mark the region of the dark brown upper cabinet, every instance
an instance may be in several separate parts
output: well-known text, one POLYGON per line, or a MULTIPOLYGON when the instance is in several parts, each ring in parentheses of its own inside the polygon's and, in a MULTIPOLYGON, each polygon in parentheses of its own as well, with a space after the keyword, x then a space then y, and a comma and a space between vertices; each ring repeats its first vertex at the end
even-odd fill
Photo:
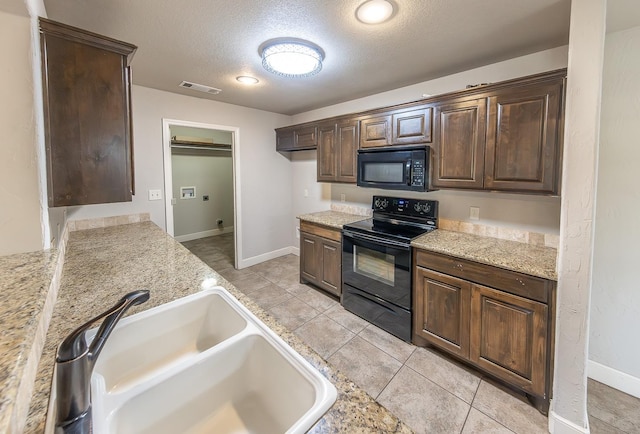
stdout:
POLYGON ((362 119, 361 122, 360 148, 362 149, 386 146, 390 145, 392 142, 392 117, 389 113, 382 115, 378 115, 362 119))
POLYGON ((562 111, 563 79, 559 78, 548 83, 500 91, 488 98, 489 120, 487 127, 487 134, 485 160, 485 188, 493 190, 534 191, 544 193, 556 193, 558 184, 560 157, 560 148, 563 118, 562 111))
POLYGON ((432 139, 432 107, 421 106, 408 109, 398 110, 364 118, 361 121, 360 149, 364 149, 395 145, 405 145, 430 143, 432 139))
POLYGON ((482 189, 484 182, 484 156, 486 121, 486 99, 480 98, 461 102, 451 101, 445 101, 435 106, 435 127, 433 153, 432 184, 436 189, 444 187, 482 189))
POLYGON ((316 149, 318 144, 318 129, 317 125, 305 125, 307 126, 285 127, 276 129, 276 150, 280 152, 316 149))
POLYGON ((560 190, 564 112, 564 96, 566 68, 502 82, 479 86, 418 101, 277 129, 277 151, 287 151, 318 148, 318 181, 331 182, 356 182, 350 175, 358 153, 346 141, 355 138, 359 149, 364 150, 382 147, 425 144, 431 147, 431 185, 435 188, 468 189, 555 195, 560 190), (352 124, 339 131, 337 125, 359 118, 359 135, 352 124))
POLYGON ((421 107, 421 108, 397 112, 392 115, 392 144, 415 144, 430 143, 432 140, 432 107, 421 107))
POLYGON ((130 62, 137 47, 133 45, 41 18, 39 22, 41 40, 48 194, 49 205, 53 207, 131 201, 134 190, 133 157, 131 123, 131 83, 130 62))
POLYGON ((439 188, 476 189, 548 194, 557 194, 559 190, 563 126, 564 122, 563 99, 566 70, 562 70, 488 86, 483 90, 473 90, 471 95, 465 91, 441 97, 435 104, 433 154, 432 186, 439 188))
POLYGON ((356 169, 357 151, 359 135, 359 122, 356 120, 343 120, 337 123, 331 122, 320 125, 318 129, 317 172, 317 178, 318 182, 331 182, 356 183, 356 169))

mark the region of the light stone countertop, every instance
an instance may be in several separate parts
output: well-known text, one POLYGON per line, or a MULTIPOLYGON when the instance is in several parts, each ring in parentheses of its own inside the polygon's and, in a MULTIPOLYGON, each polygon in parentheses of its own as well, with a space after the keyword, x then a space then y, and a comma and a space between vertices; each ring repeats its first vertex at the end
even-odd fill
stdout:
MULTIPOLYGON (((340 432, 359 433, 381 432, 390 433, 411 433, 410 429, 358 387, 326 362, 321 357, 222 277, 153 223, 145 222, 70 233, 59 294, 40 363, 25 432, 30 433, 41 433, 44 427, 56 347, 71 330, 112 306, 123 294, 136 289, 146 288, 152 292, 149 301, 130 310, 129 314, 154 307, 198 291, 205 279, 215 279, 243 304, 333 383, 338 391, 337 401, 309 432, 316 433, 336 433, 340 432)), ((15 295, 26 303, 28 296, 15 295)), ((19 319, 13 326, 18 326, 19 319)))
POLYGON ((371 218, 367 216, 358 215, 335 211, 324 211, 308 214, 304 214, 297 217, 300 220, 319 224, 341 230, 344 225, 371 218))
POLYGON ((42 319, 48 292, 55 272, 58 255, 56 250, 2 256, 0 260, 0 277, 2 296, 0 307, 0 431, 8 431, 15 422, 16 400, 20 387, 20 383, 28 368, 29 357, 35 342, 42 319))
POLYGON ((553 248, 528 244, 495 238, 438 229, 414 239, 411 244, 414 247, 465 259, 551 280, 557 281, 556 264, 557 250, 553 248))

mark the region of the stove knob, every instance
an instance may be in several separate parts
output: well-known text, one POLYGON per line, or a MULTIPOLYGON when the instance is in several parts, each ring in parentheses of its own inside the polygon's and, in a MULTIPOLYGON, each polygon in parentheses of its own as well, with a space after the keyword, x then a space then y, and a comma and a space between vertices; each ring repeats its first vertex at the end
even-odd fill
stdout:
POLYGON ((431 210, 431 205, 428 203, 424 203, 422 207, 424 212, 427 213, 431 210))
POLYGON ((384 199, 381 201, 381 205, 382 209, 386 209, 388 206, 388 200, 386 199, 384 199))
POLYGON ((379 198, 376 198, 374 204, 375 208, 380 208, 380 206, 381 202, 379 198))
POLYGON ((421 210, 421 206, 419 202, 416 202, 414 205, 414 209, 416 212, 420 212, 421 210))

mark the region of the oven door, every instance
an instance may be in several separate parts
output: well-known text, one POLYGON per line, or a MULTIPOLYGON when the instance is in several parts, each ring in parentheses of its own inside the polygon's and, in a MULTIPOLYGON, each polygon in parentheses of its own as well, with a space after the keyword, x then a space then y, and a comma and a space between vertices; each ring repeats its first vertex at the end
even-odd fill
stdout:
POLYGON ((406 309, 411 310, 411 250, 409 244, 365 234, 343 230, 343 252, 342 259, 343 283, 376 297, 406 309))

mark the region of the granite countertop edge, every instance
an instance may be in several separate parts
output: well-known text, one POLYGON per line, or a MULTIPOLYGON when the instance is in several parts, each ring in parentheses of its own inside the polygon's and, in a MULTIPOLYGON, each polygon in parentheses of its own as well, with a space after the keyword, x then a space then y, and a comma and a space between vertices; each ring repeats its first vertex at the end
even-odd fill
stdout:
POLYGON ((557 281, 556 263, 557 255, 557 249, 473 234, 438 229, 432 232, 423 235, 413 240, 411 244, 413 247, 480 263, 549 280, 557 281))
POLYGON ((332 382, 338 391, 337 401, 309 431, 313 433, 370 432, 411 433, 410 429, 397 418, 336 369, 217 272, 204 263, 153 223, 145 222, 111 227, 72 232, 69 238, 60 289, 38 369, 25 429, 25 433, 40 433, 44 431, 54 359, 58 343, 75 327, 108 308, 124 293, 147 286, 153 293, 148 303, 131 308, 130 315, 199 291, 205 281, 210 283, 212 278, 269 327, 322 374, 332 382))
MULTIPOLYGON (((546 279, 557 281, 556 263, 557 249, 473 234, 438 229, 412 240, 411 247, 427 250, 468 260, 546 279)), ((336 229, 342 229, 343 225, 366 219, 370 217, 330 210, 313 213, 298 215, 299 220, 318 224, 336 229)))

